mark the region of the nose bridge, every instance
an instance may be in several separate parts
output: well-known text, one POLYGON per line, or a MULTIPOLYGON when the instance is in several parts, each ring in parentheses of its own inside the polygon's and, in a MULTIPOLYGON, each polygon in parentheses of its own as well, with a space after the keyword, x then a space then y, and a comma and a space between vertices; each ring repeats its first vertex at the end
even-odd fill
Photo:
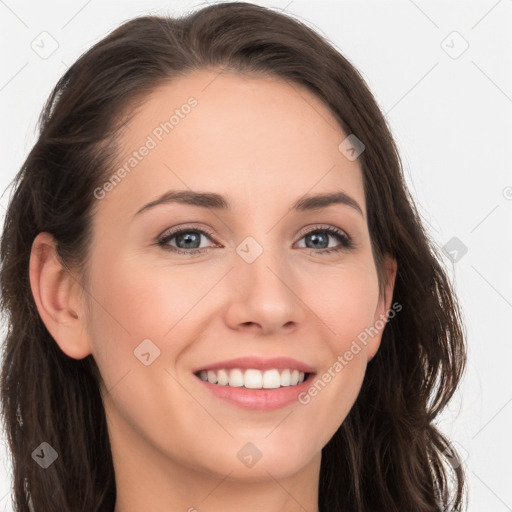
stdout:
POLYGON ((257 240, 255 236, 249 235, 239 243, 236 249, 237 258, 235 259, 236 273, 240 275, 244 282, 250 283, 252 288, 262 285, 266 287, 279 289, 286 285, 275 274, 282 274, 282 278, 285 279, 289 273, 285 247, 282 241, 273 240, 272 235, 260 233, 257 240))
POLYGON ((293 273, 290 269, 285 245, 274 240, 272 235, 264 234, 260 229, 260 234, 255 236, 249 235, 236 246, 236 255, 234 259, 234 267, 232 275, 234 293, 232 297, 231 312, 235 312, 230 319, 235 323, 257 323, 265 330, 272 330, 298 320, 298 300, 293 291, 293 273))

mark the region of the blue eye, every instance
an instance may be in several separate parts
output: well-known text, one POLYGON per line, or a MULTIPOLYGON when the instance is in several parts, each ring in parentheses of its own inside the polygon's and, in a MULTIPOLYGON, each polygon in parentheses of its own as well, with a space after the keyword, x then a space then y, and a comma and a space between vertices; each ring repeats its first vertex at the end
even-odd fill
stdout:
MULTIPOLYGON (((167 234, 158 240, 157 244, 164 249, 179 254, 192 255, 205 252, 213 246, 201 247, 201 237, 213 239, 213 234, 207 231, 193 227, 184 227, 167 234), (170 243, 174 240, 176 245, 170 243)), ((303 234, 300 240, 305 239, 309 240, 313 245, 305 248, 316 254, 325 254, 335 252, 347 251, 354 248, 354 244, 351 238, 343 231, 333 227, 317 227, 303 234), (337 238, 340 244, 333 247, 329 247, 329 237, 337 238), (327 247, 322 246, 327 242, 327 247)))
POLYGON ((203 252, 206 248, 200 248, 201 237, 203 236, 208 238, 212 238, 212 234, 200 229, 189 227, 191 228, 182 228, 166 235, 158 241, 158 245, 163 247, 164 249, 181 254, 186 254, 191 255, 203 252), (176 243, 184 244, 185 250, 182 248, 173 246, 168 243, 175 239, 176 239, 176 243))
MULTIPOLYGON (((352 249, 354 246, 352 239, 344 232, 334 227, 328 228, 318 228, 308 231, 302 238, 308 239, 313 243, 313 249, 316 247, 320 247, 321 251, 312 250, 314 252, 320 252, 320 254, 324 254, 333 252, 346 251, 352 249), (329 237, 337 238, 341 244, 341 246, 329 247, 329 237), (327 248, 322 248, 324 241, 327 245, 327 248)), ((311 249, 312 247, 305 247, 311 249)))

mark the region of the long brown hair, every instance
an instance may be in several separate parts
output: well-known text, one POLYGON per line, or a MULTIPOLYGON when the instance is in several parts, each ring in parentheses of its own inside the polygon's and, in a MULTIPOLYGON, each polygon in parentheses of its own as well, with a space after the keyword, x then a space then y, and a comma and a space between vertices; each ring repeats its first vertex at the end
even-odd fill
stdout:
POLYGON ((442 264, 439 250, 427 234, 405 184, 398 151, 384 117, 360 74, 333 45, 298 20, 273 10, 241 1, 210 6, 180 18, 143 16, 124 23, 79 58, 57 83, 40 116, 40 136, 14 180, 0 247, 1 305, 8 322, 1 372, 1 412, 12 458, 15 511, 113 512, 116 498, 115 476, 104 409, 98 385, 99 371, 92 354, 78 361, 63 354, 40 318, 31 293, 28 271, 32 242, 39 232, 50 232, 56 240, 63 265, 80 270, 85 290, 95 190, 111 176, 119 135, 132 107, 160 84, 195 70, 210 68, 267 74, 308 88, 329 107, 345 133, 356 135, 366 148, 359 158, 362 167, 370 237, 379 276, 383 276, 383 256, 387 253, 397 258, 398 267, 393 298, 403 309, 384 329, 380 349, 368 365, 362 388, 351 412, 322 451, 318 508, 323 512, 363 511, 461 511, 465 496, 463 467, 447 438, 435 427, 436 418, 452 397, 466 365, 465 335, 459 306, 442 264), (43 472, 31 454, 44 441, 57 451, 58 459, 43 472))

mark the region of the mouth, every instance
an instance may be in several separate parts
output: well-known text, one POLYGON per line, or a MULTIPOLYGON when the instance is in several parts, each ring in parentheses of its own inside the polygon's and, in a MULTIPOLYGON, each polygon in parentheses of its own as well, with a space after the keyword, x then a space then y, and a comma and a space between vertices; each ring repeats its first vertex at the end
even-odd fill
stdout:
POLYGON ((220 361, 192 369, 193 374, 205 391, 210 393, 216 398, 242 409, 257 411, 271 411, 296 404, 301 393, 305 393, 311 384, 317 372, 316 368, 294 358, 284 356, 268 358, 257 356, 247 356, 228 360, 220 361))
POLYGON ((295 368, 287 368, 283 369, 273 368, 262 370, 254 368, 220 368, 218 369, 205 369, 194 372, 194 375, 203 381, 219 386, 234 387, 252 389, 275 389, 298 386, 314 376, 315 372, 305 372, 295 368))

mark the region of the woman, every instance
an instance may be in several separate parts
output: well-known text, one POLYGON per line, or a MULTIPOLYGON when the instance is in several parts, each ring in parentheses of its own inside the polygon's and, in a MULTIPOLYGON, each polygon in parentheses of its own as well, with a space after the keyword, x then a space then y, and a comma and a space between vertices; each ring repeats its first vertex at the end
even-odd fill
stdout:
POLYGON ((137 510, 396 511, 462 510, 465 477, 456 453, 434 423, 461 380, 465 362, 464 331, 456 300, 433 243, 429 241, 404 182, 396 146, 378 106, 358 72, 336 49, 306 26, 281 13, 247 3, 226 3, 205 8, 180 19, 147 16, 126 22, 83 55, 59 81, 42 113, 40 136, 15 180, 1 243, 1 300, 9 322, 1 378, 2 413, 13 458, 15 510, 128 512, 137 510))

